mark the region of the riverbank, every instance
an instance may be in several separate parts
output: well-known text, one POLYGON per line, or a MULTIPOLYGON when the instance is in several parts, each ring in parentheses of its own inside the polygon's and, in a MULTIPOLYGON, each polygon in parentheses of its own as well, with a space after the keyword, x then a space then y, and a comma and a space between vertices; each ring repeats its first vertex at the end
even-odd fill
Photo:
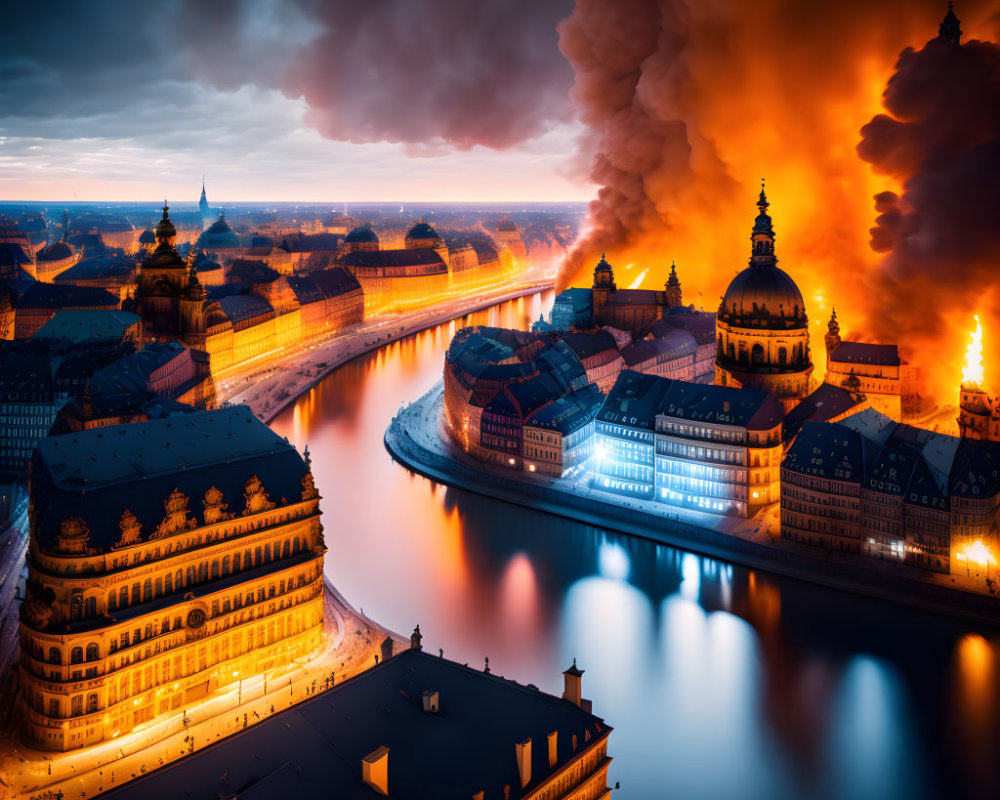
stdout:
POLYGON ((241 374, 222 379, 217 388, 219 400, 247 404, 258 418, 269 423, 282 411, 334 370, 353 359, 412 335, 500 303, 539 293, 552 288, 552 282, 543 282, 469 298, 404 317, 378 317, 332 337, 306 342, 297 350, 280 356, 278 362, 247 368, 241 374))
POLYGON ((399 412, 393 419, 384 436, 384 444, 392 457, 414 472, 441 483, 577 521, 633 535, 739 565, 952 616, 995 627, 1000 626, 1000 598, 962 585, 957 576, 930 574, 907 565, 882 562, 868 566, 851 557, 783 540, 770 533, 776 529, 776 507, 764 511, 748 521, 680 509, 664 514, 662 505, 624 499, 565 479, 553 479, 484 464, 449 446, 440 426, 444 384, 438 383, 431 391, 399 412))

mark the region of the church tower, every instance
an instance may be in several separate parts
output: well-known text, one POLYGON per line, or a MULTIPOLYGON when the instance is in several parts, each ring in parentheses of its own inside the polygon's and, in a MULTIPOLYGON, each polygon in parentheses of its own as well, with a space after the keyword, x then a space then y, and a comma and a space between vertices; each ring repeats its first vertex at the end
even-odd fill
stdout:
POLYGON ((675 263, 672 262, 670 274, 665 285, 665 292, 666 306, 670 308, 675 308, 683 305, 681 284, 677 275, 675 263))
POLYGON ((203 175, 203 184, 199 204, 199 209, 203 231, 212 221, 209 206, 207 199, 205 185, 203 175))
POLYGON ((607 303, 609 293, 617 290, 612 267, 606 260, 606 256, 602 253, 601 259, 595 267, 594 274, 594 282, 592 290, 593 310, 595 319, 600 317, 599 309, 607 303))
POLYGON ((952 2, 948 2, 948 10, 939 27, 938 38, 951 43, 956 46, 960 46, 960 40, 961 34, 960 21, 954 13, 952 2))
POLYGON ((824 338, 827 356, 827 367, 829 370, 829 365, 830 355, 841 345, 840 328, 837 320, 835 308, 832 311, 831 318, 828 323, 828 331, 824 338))

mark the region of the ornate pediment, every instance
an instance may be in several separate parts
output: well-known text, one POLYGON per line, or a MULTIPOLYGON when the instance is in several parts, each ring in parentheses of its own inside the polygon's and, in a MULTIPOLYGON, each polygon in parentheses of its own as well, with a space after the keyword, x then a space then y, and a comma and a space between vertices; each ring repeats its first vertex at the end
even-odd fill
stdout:
POLYGON ((213 486, 205 493, 203 500, 203 517, 205 524, 211 524, 230 519, 235 515, 225 512, 229 505, 223 502, 223 494, 217 487, 213 486))
POLYGON ((276 507, 274 503, 270 500, 261 482, 255 474, 245 483, 245 504, 244 515, 249 515, 276 507))
POLYGON ((121 535, 118 541, 111 549, 115 549, 139 543, 141 540, 141 524, 134 514, 127 508, 122 514, 119 524, 121 535))
POLYGON ((60 554, 86 554, 96 552, 93 548, 88 548, 89 534, 89 528, 84 520, 76 515, 63 520, 60 525, 60 531, 56 540, 55 551, 60 554))
POLYGON ((150 537, 150 539, 158 539, 196 527, 196 520, 190 516, 188 509, 189 498, 176 488, 164 502, 165 517, 150 537))

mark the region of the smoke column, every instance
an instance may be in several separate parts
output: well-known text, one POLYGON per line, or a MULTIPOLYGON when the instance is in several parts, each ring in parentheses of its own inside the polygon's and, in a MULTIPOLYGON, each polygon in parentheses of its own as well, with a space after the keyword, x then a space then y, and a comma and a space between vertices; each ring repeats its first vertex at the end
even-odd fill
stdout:
MULTIPOLYGON (((905 53, 885 99, 890 113, 908 118, 920 95, 925 105, 948 101, 917 130, 937 129, 959 104, 980 105, 979 111, 957 115, 925 156, 912 152, 920 133, 873 118, 883 110, 881 97, 901 49, 933 38, 946 9, 944 3, 764 0, 756 3, 631 0, 613 3, 579 0, 573 14, 559 26, 561 49, 576 71, 572 95, 593 135, 591 177, 600 187, 589 213, 589 227, 559 274, 558 287, 590 284, 592 265, 605 250, 613 264, 635 263, 651 267, 648 286, 664 282, 670 261, 676 257, 687 300, 713 311, 730 278, 747 264, 753 207, 761 176, 767 178, 781 264, 800 284, 809 310, 815 348, 834 304, 848 335, 879 336, 908 345, 914 332, 926 330, 927 309, 914 307, 910 277, 924 273, 895 249, 921 250, 928 232, 955 221, 948 238, 962 238, 964 245, 948 248, 953 259, 974 246, 963 231, 997 207, 976 191, 964 208, 933 217, 982 163, 960 156, 946 175, 916 177, 919 163, 935 162, 948 147, 966 151, 965 138, 996 142, 996 77, 987 97, 986 54, 921 91, 930 64, 911 64, 905 53), (943 86, 955 81, 968 89, 950 94, 943 86), (860 154, 856 150, 862 128, 870 122, 860 154), (939 189, 937 209, 927 200, 939 189), (970 122, 977 133, 960 134, 970 122)), ((960 10, 965 28, 990 35, 988 2, 968 2, 960 10)), ((983 175, 983 188, 999 185, 983 175)))

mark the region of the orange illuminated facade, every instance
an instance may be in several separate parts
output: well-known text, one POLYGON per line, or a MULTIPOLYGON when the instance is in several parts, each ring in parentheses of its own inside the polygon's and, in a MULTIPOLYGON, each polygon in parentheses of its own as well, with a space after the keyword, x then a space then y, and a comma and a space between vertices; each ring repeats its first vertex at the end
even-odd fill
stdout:
POLYGON ((160 715, 189 706, 246 676, 279 672, 299 658, 312 656, 323 647, 323 539, 318 496, 307 461, 242 406, 48 438, 40 444, 32 466, 28 594, 22 605, 20 636, 25 738, 39 748, 64 751, 115 738, 160 715))

